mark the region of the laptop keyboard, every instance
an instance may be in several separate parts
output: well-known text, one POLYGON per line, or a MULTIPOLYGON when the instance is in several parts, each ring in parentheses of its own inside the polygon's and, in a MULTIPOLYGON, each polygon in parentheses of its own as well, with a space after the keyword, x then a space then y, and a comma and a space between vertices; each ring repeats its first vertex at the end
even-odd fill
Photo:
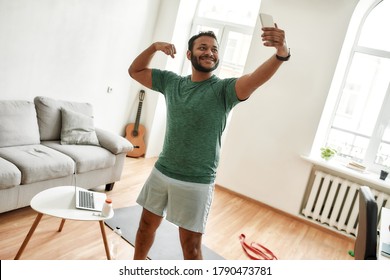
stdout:
POLYGON ((79 205, 83 207, 90 208, 94 208, 94 198, 93 193, 82 191, 80 191, 79 194, 79 205))

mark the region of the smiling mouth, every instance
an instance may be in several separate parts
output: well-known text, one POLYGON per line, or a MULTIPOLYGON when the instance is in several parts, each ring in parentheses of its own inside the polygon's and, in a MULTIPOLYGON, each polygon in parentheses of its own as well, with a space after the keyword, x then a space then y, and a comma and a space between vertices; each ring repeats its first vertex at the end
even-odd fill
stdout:
POLYGON ((214 58, 210 57, 200 57, 200 61, 201 60, 208 62, 211 62, 215 63, 216 60, 214 58))

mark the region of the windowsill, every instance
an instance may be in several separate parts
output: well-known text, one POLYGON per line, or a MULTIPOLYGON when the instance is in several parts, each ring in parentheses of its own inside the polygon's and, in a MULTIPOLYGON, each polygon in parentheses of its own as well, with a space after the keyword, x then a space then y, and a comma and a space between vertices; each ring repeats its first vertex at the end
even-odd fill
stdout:
POLYGON ((336 159, 332 159, 328 161, 323 160, 322 158, 318 158, 307 156, 301 156, 304 160, 309 162, 315 165, 320 166, 326 169, 330 170, 346 175, 346 177, 350 177, 355 178, 361 181, 368 183, 368 185, 374 185, 381 188, 386 189, 388 192, 390 189, 390 185, 389 176, 384 180, 379 179, 379 175, 375 173, 364 171, 364 172, 352 169, 346 166, 346 164, 336 159))

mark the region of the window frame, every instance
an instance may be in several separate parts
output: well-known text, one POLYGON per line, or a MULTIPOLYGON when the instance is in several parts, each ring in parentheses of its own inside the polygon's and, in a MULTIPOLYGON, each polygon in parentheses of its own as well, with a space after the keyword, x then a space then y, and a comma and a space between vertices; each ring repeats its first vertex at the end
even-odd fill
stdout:
MULTIPOLYGON (((328 137, 332 128, 335 128, 333 124, 337 111, 339 105, 343 95, 349 74, 352 68, 353 61, 356 54, 360 54, 383 58, 390 59, 390 52, 383 50, 360 46, 359 45, 359 40, 361 36, 364 25, 369 15, 377 6, 381 4, 383 0, 377 0, 372 2, 370 6, 365 11, 360 20, 359 25, 354 35, 353 43, 350 47, 349 52, 345 54, 347 57, 347 61, 341 73, 342 78, 337 89, 337 96, 332 103, 332 111, 329 117, 325 133, 321 132, 317 132, 317 137, 320 133, 322 136, 321 146, 326 146, 328 137)), ((390 83, 389 83, 386 90, 385 96, 372 133, 368 138, 369 142, 362 163, 366 166, 369 171, 378 172, 385 167, 384 166, 375 162, 379 146, 381 142, 390 143, 382 140, 383 133, 389 119, 390 112, 389 114, 384 108, 390 108, 390 83)), ((360 136, 367 137, 367 135, 361 135, 358 131, 342 129, 335 127, 336 129, 350 133, 356 136, 360 136)), ((318 153, 315 149, 318 149, 318 144, 314 145, 311 154, 318 153)), ((321 124, 318 129, 321 130, 321 124)), ((338 64, 342 64, 339 60, 338 64)), ((356 160, 356 158, 352 158, 352 160, 356 160)))

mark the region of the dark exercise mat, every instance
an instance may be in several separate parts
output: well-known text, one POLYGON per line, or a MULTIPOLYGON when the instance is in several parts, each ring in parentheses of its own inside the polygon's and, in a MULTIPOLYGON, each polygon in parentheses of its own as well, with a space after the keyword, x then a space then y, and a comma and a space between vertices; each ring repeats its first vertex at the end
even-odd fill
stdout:
MULTIPOLYGON (((181 260, 183 257, 179 239, 179 232, 177 226, 164 219, 157 231, 154 243, 148 255, 151 260, 181 260)), ((114 210, 114 217, 105 221, 105 224, 113 230, 117 227, 120 227, 122 232, 122 237, 134 247, 136 233, 142 211, 142 207, 138 205, 135 206, 115 209, 114 210)), ((222 260, 225 259, 204 245, 202 245, 202 252, 204 260, 222 260)))

